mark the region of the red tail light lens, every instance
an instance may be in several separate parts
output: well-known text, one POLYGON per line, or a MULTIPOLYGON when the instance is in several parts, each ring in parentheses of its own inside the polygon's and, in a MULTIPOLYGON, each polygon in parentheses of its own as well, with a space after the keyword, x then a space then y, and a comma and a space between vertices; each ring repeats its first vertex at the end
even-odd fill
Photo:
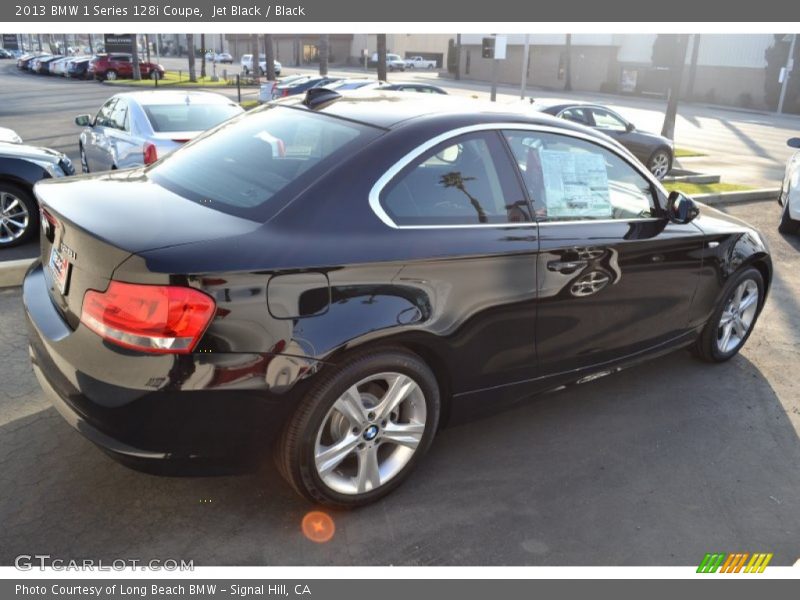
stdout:
POLYGON ((144 164, 147 165, 151 164, 157 161, 158 159, 156 146, 152 143, 149 142, 145 143, 143 152, 144 154, 144 164))
POLYGON ((108 341, 123 347, 150 353, 169 353, 182 354, 191 352, 208 326, 214 314, 216 306, 213 298, 193 288, 173 286, 141 285, 112 281, 105 293, 89 289, 84 296, 81 319, 81 323, 108 341))
POLYGON ((281 96, 285 97, 289 95, 289 90, 287 89, 283 89, 281 92, 281 96))

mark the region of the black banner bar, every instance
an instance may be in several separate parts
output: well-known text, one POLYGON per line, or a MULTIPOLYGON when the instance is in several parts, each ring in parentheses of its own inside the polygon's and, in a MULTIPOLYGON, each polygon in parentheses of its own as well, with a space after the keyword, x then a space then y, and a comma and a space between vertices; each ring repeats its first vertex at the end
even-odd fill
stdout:
POLYGON ((100 1, 38 0, 28 3, 11 1, 0 3, 0 22, 187 22, 246 22, 250 23, 279 22, 402 22, 417 21, 445 23, 464 22, 777 22, 785 23, 800 21, 800 3, 783 0, 761 0, 756 3, 739 2, 722 4, 717 0, 672 0, 660 3, 644 2, 640 0, 573 0, 569 2, 522 2, 518 0, 493 0, 489 2, 406 0, 399 2, 377 2, 373 0, 286 0, 285 4, 260 1, 226 2, 222 0, 112 0, 100 1))

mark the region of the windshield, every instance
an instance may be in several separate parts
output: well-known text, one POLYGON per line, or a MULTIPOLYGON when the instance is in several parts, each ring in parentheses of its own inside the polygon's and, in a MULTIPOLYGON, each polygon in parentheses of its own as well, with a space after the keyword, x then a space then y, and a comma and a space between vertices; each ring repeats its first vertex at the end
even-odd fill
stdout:
POLYGON ((142 106, 145 112, 154 132, 174 132, 205 131, 242 112, 241 108, 233 103, 215 103, 211 104, 185 103, 178 104, 158 105, 148 105, 142 106))
POLYGON ((279 198, 290 199, 329 169, 379 135, 381 130, 299 109, 277 106, 268 106, 231 121, 212 133, 201 137, 157 163, 149 171, 149 175, 159 184, 194 201, 227 213, 260 220, 279 203, 279 198))

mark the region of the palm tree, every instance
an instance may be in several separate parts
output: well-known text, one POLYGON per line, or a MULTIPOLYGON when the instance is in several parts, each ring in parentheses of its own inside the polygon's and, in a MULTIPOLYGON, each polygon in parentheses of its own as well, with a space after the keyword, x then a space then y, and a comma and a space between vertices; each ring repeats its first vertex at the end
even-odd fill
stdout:
POLYGON ((268 81, 274 81, 276 78, 274 61, 275 61, 273 37, 272 34, 265 34, 264 37, 265 57, 266 67, 266 76, 268 81))
POLYGON ((138 39, 138 34, 133 34, 132 41, 132 62, 133 80, 141 80, 141 71, 139 58, 138 39))
POLYGON ((189 78, 190 82, 197 82, 195 63, 194 40, 194 34, 186 34, 186 39, 188 55, 189 78))
POLYGON ((254 84, 259 84, 260 67, 259 52, 258 34, 253 34, 251 38, 252 56, 251 71, 254 84))
POLYGON ((206 75, 206 53, 205 38, 205 34, 201 32, 201 53, 202 51, 201 60, 201 74, 200 72, 201 79, 205 79, 206 75))
POLYGON ((329 54, 329 34, 320 35, 319 46, 319 74, 322 76, 327 76, 328 72, 329 54))
POLYGON ((668 99, 664 122, 662 128, 661 135, 674 140, 674 134, 678 104, 682 82, 689 38, 688 34, 679 34, 675 40, 672 59, 672 64, 670 68, 670 86, 668 92, 668 99))
POLYGON ((387 81, 386 48, 386 34, 377 34, 377 58, 378 60, 377 71, 378 81, 387 81))
POLYGON ((454 171, 443 174, 440 179, 440 183, 444 188, 454 187, 466 195, 474 209, 476 210, 479 223, 488 223, 488 218, 484 209, 478 200, 469 193, 466 189, 465 182, 476 179, 473 177, 464 177, 459 171, 454 171))

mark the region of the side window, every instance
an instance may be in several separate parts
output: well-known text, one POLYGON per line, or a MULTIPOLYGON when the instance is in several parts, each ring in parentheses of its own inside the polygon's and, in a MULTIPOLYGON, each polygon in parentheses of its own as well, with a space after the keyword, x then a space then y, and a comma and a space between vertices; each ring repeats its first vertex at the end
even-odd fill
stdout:
POLYGON ((650 218, 656 215, 654 190, 649 181, 624 159, 599 145, 571 136, 519 130, 504 132, 521 172, 538 220, 547 221, 650 218))
POLYGON ((508 154, 496 132, 490 131, 453 138, 431 149, 400 172, 384 190, 381 196, 382 207, 397 225, 453 225, 502 224, 532 221, 528 206, 508 154))
POLYGON ((562 111, 559 116, 564 119, 567 120, 585 125, 590 125, 591 123, 587 109, 574 107, 562 111))
POLYGON ((592 109, 592 113, 594 118, 595 126, 602 129, 617 131, 626 131, 627 125, 620 117, 608 111, 600 109, 592 109))
POLYGON ((111 113, 109 121, 109 126, 122 130, 126 130, 128 108, 127 103, 123 100, 118 100, 115 105, 111 113))
POLYGON ((95 124, 99 126, 113 126, 111 119, 111 115, 113 111, 114 106, 118 100, 116 98, 112 98, 103 105, 98 112, 95 119, 95 124))

